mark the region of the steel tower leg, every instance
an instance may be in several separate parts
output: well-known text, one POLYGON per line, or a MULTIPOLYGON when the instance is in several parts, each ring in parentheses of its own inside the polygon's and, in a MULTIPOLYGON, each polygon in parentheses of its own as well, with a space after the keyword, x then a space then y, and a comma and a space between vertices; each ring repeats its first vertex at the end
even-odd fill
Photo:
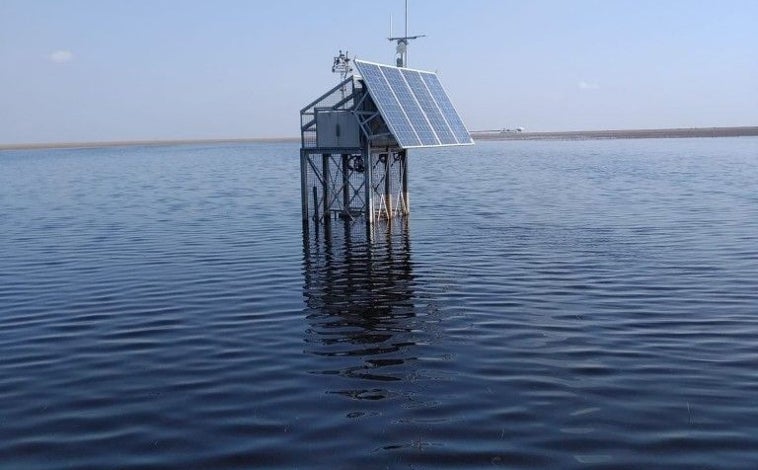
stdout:
POLYGON ((325 227, 330 223, 330 219, 331 215, 329 204, 330 190, 329 186, 330 184, 329 161, 330 154, 322 154, 322 165, 323 183, 322 187, 323 209, 323 214, 325 227))
POLYGON ((372 175, 373 171, 371 148, 370 144, 366 144, 366 147, 364 151, 364 181, 366 220, 368 225, 372 225, 374 221, 373 187, 372 175))
POLYGON ((350 220, 350 191, 348 167, 349 154, 341 154, 341 171, 342 175, 343 195, 342 194, 343 202, 342 207, 345 220, 350 220))
POLYGON ((410 206, 408 186, 408 155, 407 150, 401 150, 402 154, 401 162, 402 184, 402 190, 404 206, 403 209, 404 215, 409 215, 410 211, 410 206))
POLYGON ((302 216, 303 221, 308 221, 308 200, 307 177, 307 157, 308 159, 307 152, 301 149, 300 156, 301 196, 302 216))
POLYGON ((387 216, 389 221, 391 221, 393 214, 392 200, 391 187, 391 166, 393 158, 393 154, 389 152, 384 154, 385 158, 384 166, 385 178, 384 193, 385 191, 385 203, 387 216))

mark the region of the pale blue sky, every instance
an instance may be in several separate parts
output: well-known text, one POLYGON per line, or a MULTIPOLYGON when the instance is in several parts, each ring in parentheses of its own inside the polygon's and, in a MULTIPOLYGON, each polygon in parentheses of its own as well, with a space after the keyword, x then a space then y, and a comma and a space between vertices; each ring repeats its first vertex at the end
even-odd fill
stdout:
MULTIPOLYGON (((299 136, 299 109, 337 82, 329 68, 338 49, 347 49, 362 59, 392 64, 395 49, 386 39, 392 14, 397 34, 402 26, 403 0, 376 2, 317 1, 63 0, 0 0, 0 143, 299 136)), ((410 0, 410 34, 428 34, 409 47, 409 66, 437 71, 470 130, 523 126, 532 131, 758 125, 758 1, 596 1, 410 0)))

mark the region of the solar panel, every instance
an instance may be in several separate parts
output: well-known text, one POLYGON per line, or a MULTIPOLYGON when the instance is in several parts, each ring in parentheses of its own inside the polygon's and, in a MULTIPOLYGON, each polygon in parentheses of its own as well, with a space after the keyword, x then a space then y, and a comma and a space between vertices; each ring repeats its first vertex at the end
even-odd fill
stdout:
POLYGON ((465 145, 473 143, 468 131, 434 73, 382 65, 356 60, 355 64, 364 81, 370 95, 391 132, 402 148, 450 145, 465 145))
POLYGON ((459 144, 468 143, 472 143, 470 135, 457 112, 449 99, 436 75, 432 73, 424 73, 422 77, 428 89, 439 106, 441 111, 457 140, 459 144))
POLYGON ((413 91, 415 97, 428 119, 442 145, 456 145, 458 143, 447 122, 443 116, 438 106, 425 84, 419 72, 405 69, 402 72, 407 82, 413 91))
POLYGON ((440 144, 429 122, 403 76, 398 68, 385 67, 382 71, 390 86, 394 92, 396 97, 412 124, 423 146, 436 146, 440 144))

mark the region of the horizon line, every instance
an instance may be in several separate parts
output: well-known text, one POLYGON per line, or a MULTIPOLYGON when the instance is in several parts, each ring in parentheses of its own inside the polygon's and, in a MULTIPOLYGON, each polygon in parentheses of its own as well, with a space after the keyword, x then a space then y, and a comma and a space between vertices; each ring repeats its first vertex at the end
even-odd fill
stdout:
MULTIPOLYGON (((506 129, 470 130, 473 139, 479 138, 485 140, 540 140, 550 138, 558 139, 562 138, 610 138, 669 137, 673 138, 682 137, 757 136, 758 132, 758 126, 711 126, 711 127, 615 129, 582 130, 560 131, 532 131, 510 132, 506 129)), ((156 146, 235 143, 279 143, 300 141, 300 137, 290 136, 283 137, 208 138, 188 139, 146 139, 107 141, 79 141, 0 144, 0 150, 69 149, 132 146, 138 145, 149 146, 156 146)))

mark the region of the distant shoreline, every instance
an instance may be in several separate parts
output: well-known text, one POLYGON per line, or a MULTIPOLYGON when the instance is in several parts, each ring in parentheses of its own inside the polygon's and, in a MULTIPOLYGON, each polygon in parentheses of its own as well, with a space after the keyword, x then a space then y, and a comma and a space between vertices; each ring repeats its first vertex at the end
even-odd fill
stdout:
POLYGON ((526 132, 476 131, 470 132, 475 140, 590 140, 613 139, 666 138, 728 137, 758 136, 758 126, 746 126, 742 127, 681 128, 659 129, 602 130, 590 131, 537 132, 526 132))
MULTIPOLYGON (((758 136, 758 126, 735 127, 648 129, 612 130, 545 132, 526 132, 472 131, 471 134, 475 141, 502 140, 591 140, 614 139, 663 138, 727 137, 758 136)), ((0 144, 0 150, 66 149, 135 146, 160 146, 206 144, 263 143, 275 143, 300 142, 300 137, 279 137, 275 138, 202 139, 146 140, 126 141, 34 143, 24 144, 0 144)))
POLYGON ((23 150, 46 149, 69 149, 92 148, 134 146, 169 146, 174 145, 217 144, 252 143, 275 143, 296 142, 300 142, 300 137, 274 137, 273 138, 199 139, 148 140, 120 141, 90 142, 68 142, 46 143, 14 144, 0 144, 0 150, 23 150))

